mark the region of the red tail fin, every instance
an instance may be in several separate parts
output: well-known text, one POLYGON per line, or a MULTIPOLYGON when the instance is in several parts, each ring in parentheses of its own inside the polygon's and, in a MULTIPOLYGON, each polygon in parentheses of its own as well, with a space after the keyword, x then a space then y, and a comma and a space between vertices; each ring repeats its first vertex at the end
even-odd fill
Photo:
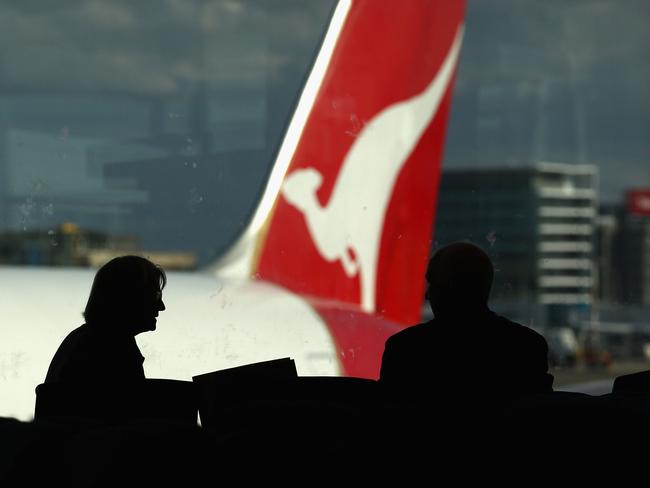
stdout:
POLYGON ((463 2, 444 0, 415 0, 399 3, 370 0, 341 2, 336 12, 331 32, 316 67, 323 71, 312 73, 310 90, 316 90, 312 105, 306 108, 305 119, 272 213, 266 224, 266 235, 259 243, 256 271, 260 278, 280 284, 298 293, 346 303, 402 323, 413 323, 419 319, 423 295, 423 276, 430 244, 444 138, 454 76, 462 36, 463 2))

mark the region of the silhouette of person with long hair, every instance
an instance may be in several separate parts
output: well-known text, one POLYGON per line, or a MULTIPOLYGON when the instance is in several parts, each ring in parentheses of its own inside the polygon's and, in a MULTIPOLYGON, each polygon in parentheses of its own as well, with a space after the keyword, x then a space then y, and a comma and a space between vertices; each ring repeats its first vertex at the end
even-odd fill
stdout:
POLYGON ((488 300, 494 273, 492 263, 485 252, 471 243, 456 242, 439 249, 429 261, 426 277, 428 284, 427 297, 435 317, 428 322, 409 327, 391 336, 386 342, 381 364, 380 383, 385 386, 397 388, 404 398, 419 398, 430 393, 469 394, 493 394, 517 395, 552 391, 553 376, 548 373, 548 347, 545 338, 531 329, 500 316, 489 309, 488 300))
POLYGON ((144 359, 135 341, 135 336, 142 332, 155 330, 159 312, 166 309, 162 299, 162 291, 166 284, 166 275, 163 269, 143 257, 128 255, 112 259, 98 270, 95 276, 84 313, 85 323, 70 333, 63 341, 53 357, 46 376, 45 383, 62 382, 107 382, 120 383, 145 380, 143 364, 144 359))

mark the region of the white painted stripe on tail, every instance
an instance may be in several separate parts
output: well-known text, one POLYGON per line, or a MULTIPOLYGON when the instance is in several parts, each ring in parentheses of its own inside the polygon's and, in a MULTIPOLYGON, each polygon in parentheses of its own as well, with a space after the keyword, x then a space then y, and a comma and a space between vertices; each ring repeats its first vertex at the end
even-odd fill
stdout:
POLYGON ((316 194, 323 178, 317 168, 310 167, 296 170, 287 177, 283 187, 283 197, 304 215, 310 235, 320 255, 328 262, 339 261, 348 277, 353 277, 360 273, 361 295, 361 309, 367 312, 375 312, 375 290, 379 251, 386 211, 398 176, 418 142, 436 114, 451 82, 458 58, 464 30, 461 24, 441 67, 424 90, 413 97, 387 106, 371 119, 364 127, 346 155, 327 205, 321 206, 316 194))
POLYGON ((226 255, 218 260, 213 267, 220 276, 238 278, 248 278, 252 270, 256 242, 262 228, 267 220, 279 193, 282 183, 299 142, 308 117, 312 109, 331 59, 335 47, 338 40, 351 6, 351 0, 340 0, 336 7, 322 45, 302 93, 275 162, 263 195, 251 221, 241 236, 226 255))

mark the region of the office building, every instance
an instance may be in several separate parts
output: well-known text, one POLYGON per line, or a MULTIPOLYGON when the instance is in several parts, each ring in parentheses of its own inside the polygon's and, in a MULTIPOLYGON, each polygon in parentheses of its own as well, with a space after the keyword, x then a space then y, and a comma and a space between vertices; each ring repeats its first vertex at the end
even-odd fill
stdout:
POLYGON ((553 163, 540 163, 533 166, 451 170, 443 172, 438 205, 434 238, 434 247, 458 240, 468 240, 483 247, 491 257, 495 265, 495 280, 491 301, 499 310, 536 327, 571 326, 591 318, 593 297, 597 276, 594 245, 597 204, 598 173, 596 166, 553 163))
POLYGON ((626 202, 601 208, 599 232, 599 242, 603 249, 611 249, 610 253, 601 253, 601 266, 602 284, 599 289, 599 297, 604 303, 628 307, 650 307, 650 189, 635 189, 626 191, 626 202), (609 226, 604 226, 601 222, 609 222, 609 226))

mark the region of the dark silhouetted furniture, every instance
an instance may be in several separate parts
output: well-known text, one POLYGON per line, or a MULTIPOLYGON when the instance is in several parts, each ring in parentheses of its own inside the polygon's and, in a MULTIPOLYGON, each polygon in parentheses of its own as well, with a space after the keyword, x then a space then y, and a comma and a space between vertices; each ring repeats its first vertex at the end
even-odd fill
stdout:
POLYGON ((110 384, 44 383, 37 386, 34 416, 35 420, 57 417, 74 417, 112 421, 120 421, 136 419, 151 419, 172 420, 197 425, 198 405, 195 385, 191 382, 165 379, 147 379, 141 382, 126 384, 110 384))
POLYGON ((298 376, 293 359, 281 358, 213 372, 192 377, 199 390, 199 411, 202 427, 222 438, 241 438, 244 445, 256 439, 272 439, 297 446, 306 444, 296 440, 311 436, 322 439, 337 435, 345 424, 354 423, 358 432, 362 418, 370 418, 377 408, 378 383, 374 380, 352 377, 316 376, 298 376))
POLYGON ((253 403, 261 401, 276 401, 281 391, 283 382, 297 378, 297 370, 293 359, 288 357, 253 363, 198 375, 192 378, 198 389, 198 407, 202 426, 210 430, 220 429, 224 422, 228 423, 228 415, 224 416, 224 412, 229 412, 232 418, 236 409, 245 408, 253 403))
POLYGON ((612 393, 650 393, 650 370, 620 376, 616 377, 612 389, 612 393))

